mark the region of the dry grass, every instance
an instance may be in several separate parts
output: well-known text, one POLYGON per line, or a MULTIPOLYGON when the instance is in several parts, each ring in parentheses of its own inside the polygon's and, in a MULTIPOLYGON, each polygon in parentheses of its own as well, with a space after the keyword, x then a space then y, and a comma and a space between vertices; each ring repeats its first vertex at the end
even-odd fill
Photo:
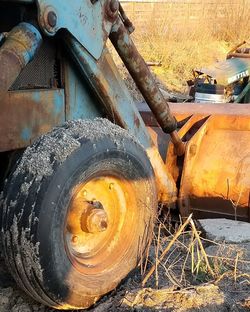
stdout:
POLYGON ((95 312, 112 311, 120 312, 129 311, 142 311, 146 312, 155 311, 191 312, 244 311, 249 311, 250 303, 250 245, 240 245, 215 242, 204 238, 199 225, 190 218, 178 224, 162 213, 155 228, 153 241, 146 255, 145 263, 141 263, 141 267, 134 271, 126 281, 118 289, 113 291, 108 299, 91 311, 95 312))
POLYGON ((224 11, 225 18, 219 23, 212 27, 210 27, 212 31, 213 37, 224 40, 228 42, 232 42, 237 43, 244 41, 242 40, 250 39, 250 27, 248 22, 250 14, 250 0, 229 0, 229 5, 225 6, 224 11))
MULTIPOLYGON (((193 24, 188 20, 181 24, 177 22, 171 11, 164 11, 164 18, 160 19, 153 14, 143 27, 138 27, 133 35, 134 40, 140 52, 147 61, 160 61, 163 67, 154 67, 154 71, 170 90, 174 91, 185 92, 186 82, 191 76, 191 72, 193 68, 200 68, 219 60, 224 59, 227 51, 237 43, 249 39, 250 29, 249 19, 250 13, 250 0, 234 0, 229 1, 223 12, 223 18, 211 20, 211 10, 207 9, 204 1, 203 6, 203 18, 197 23, 193 24)), ((136 16, 134 22, 137 27, 136 16)))
POLYGON ((158 220, 158 224, 147 262, 147 268, 146 272, 143 276, 142 287, 138 287, 127 292, 121 301, 123 306, 137 308, 141 311, 151 311, 150 309, 182 312, 187 311, 237 311, 231 308, 232 304, 243 309, 239 311, 247 311, 249 304, 250 276, 250 259, 246 258, 248 253, 243 246, 233 245, 211 241, 202 237, 200 230, 190 216, 186 220, 177 227, 172 227, 167 220, 158 220))
POLYGON ((151 279, 155 280, 155 287, 159 288, 159 281, 162 277, 162 271, 169 281, 171 286, 177 286, 183 288, 193 286, 193 283, 213 282, 217 284, 226 276, 232 278, 236 285, 237 279, 244 274, 250 284, 250 275, 248 271, 244 272, 245 268, 250 268, 250 259, 245 259, 245 249, 239 246, 221 243, 216 242, 203 238, 195 223, 190 215, 188 219, 177 228, 171 230, 165 221, 158 220, 158 228, 155 235, 153 243, 154 248, 151 253, 151 260, 146 259, 150 267, 144 277, 142 283, 143 288, 151 279), (210 248, 208 253, 207 250, 208 244, 210 248))

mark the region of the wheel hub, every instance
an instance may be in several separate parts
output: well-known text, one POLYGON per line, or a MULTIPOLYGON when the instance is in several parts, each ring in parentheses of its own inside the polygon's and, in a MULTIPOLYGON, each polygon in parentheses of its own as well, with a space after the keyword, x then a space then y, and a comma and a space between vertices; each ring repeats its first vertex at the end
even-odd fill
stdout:
POLYGON ((68 217, 67 228, 69 232, 73 235, 71 240, 77 240, 75 236, 84 234, 80 232, 91 233, 95 233, 102 232, 106 230, 108 226, 108 219, 107 214, 103 206, 100 202, 96 201, 88 201, 83 198, 79 198, 75 200, 72 206, 68 217))
POLYGON ((65 225, 65 241, 69 257, 74 266, 82 272, 90 271, 95 273, 100 272, 104 268, 111 267, 117 259, 122 258, 123 253, 130 244, 133 239, 134 230, 130 228, 127 224, 133 224, 134 220, 134 208, 136 205, 135 198, 132 187, 128 181, 117 176, 102 175, 94 177, 87 182, 79 183, 72 192, 72 198, 70 202, 65 225))
POLYGON ((105 231, 107 229, 108 225, 107 215, 100 202, 92 203, 86 202, 87 209, 86 207, 81 217, 81 227, 82 231, 90 233, 96 233, 105 231))

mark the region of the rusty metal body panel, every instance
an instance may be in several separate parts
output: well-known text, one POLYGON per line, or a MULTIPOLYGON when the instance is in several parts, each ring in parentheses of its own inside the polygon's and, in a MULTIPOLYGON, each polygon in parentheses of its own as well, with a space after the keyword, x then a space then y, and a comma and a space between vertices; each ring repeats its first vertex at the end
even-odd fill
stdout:
POLYGON ((97 117, 101 117, 105 116, 105 112, 101 109, 98 101, 95 97, 90 91, 89 87, 86 83, 82 83, 80 74, 76 66, 67 60, 64 60, 64 68, 63 73, 64 79, 65 101, 65 120, 88 119, 93 119, 97 117))
POLYGON ((1 106, 0 123, 0 152, 23 148, 29 145, 39 136, 47 132, 59 124, 63 123, 65 120, 64 108, 65 104, 64 97, 64 90, 58 90, 42 90, 10 92, 4 94, 0 94, 1 99, 0 108, 1 106))

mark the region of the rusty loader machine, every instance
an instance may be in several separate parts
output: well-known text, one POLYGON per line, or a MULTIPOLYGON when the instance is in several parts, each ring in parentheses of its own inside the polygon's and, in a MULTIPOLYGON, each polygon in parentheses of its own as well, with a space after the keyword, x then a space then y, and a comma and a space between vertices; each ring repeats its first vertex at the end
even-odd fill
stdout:
POLYGON ((59 309, 77 309, 90 307, 103 295, 115 288, 128 273, 140 263, 151 240, 158 202, 186 217, 192 211, 196 217, 225 216, 250 221, 249 195, 250 181, 249 169, 250 161, 250 105, 228 104, 174 104, 168 105, 143 59, 138 52, 130 36, 133 26, 117 0, 0 0, 0 170, 1 202, 0 218, 1 252, 14 279, 25 292, 42 304, 59 309), (135 104, 123 81, 107 47, 108 39, 112 43, 146 101, 147 106, 140 107, 135 104), (171 140, 167 149, 168 136, 171 140))

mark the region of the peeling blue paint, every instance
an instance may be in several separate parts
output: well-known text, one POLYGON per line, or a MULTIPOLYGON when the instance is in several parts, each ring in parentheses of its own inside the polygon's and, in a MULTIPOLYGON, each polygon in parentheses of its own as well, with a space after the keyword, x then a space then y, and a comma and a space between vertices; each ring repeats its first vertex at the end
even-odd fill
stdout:
POLYGON ((65 76, 67 83, 66 82, 67 94, 66 103, 67 107, 66 112, 66 120, 85 119, 92 119, 96 117, 102 117, 103 115, 97 100, 90 91, 89 87, 87 83, 83 83, 76 68, 71 64, 67 63, 65 67, 65 76))
MULTIPOLYGON (((124 128, 129 130, 141 143, 146 149, 151 147, 153 143, 149 134, 141 117, 130 93, 120 75, 109 51, 105 48, 103 51, 102 58, 97 62, 80 44, 80 43, 71 36, 64 37, 64 39, 78 66, 78 68, 89 82, 97 96, 99 103, 103 103, 103 107, 110 105, 109 107, 111 111, 115 111, 121 121, 124 128)), ((87 110, 87 106, 82 106, 82 110, 87 110)), ((73 108, 71 114, 75 112, 73 108)), ((71 85, 69 89, 72 89, 71 85)), ((90 91, 88 95, 91 95, 90 91)))
POLYGON ((41 94, 40 92, 33 92, 32 95, 32 100, 38 104, 42 103, 41 102, 41 96, 40 98, 41 94))
POLYGON ((106 9, 105 0, 93 1, 93 5, 90 1, 76 0, 72 1, 64 0, 36 0, 41 17, 44 15, 48 7, 52 7, 58 17, 56 27, 54 27, 53 32, 47 31, 46 27, 43 28, 43 31, 50 36, 55 34, 59 29, 67 29, 86 49, 95 59, 99 59, 101 55, 110 31, 111 30, 112 22, 108 19, 103 17, 106 9))
POLYGON ((56 115, 61 114, 64 110, 64 102, 62 101, 62 97, 59 95, 61 94, 55 93, 53 101, 54 109, 54 114, 56 115))
POLYGON ((30 128, 27 127, 23 129, 21 133, 21 139, 25 141, 27 141, 31 140, 32 132, 30 128))

